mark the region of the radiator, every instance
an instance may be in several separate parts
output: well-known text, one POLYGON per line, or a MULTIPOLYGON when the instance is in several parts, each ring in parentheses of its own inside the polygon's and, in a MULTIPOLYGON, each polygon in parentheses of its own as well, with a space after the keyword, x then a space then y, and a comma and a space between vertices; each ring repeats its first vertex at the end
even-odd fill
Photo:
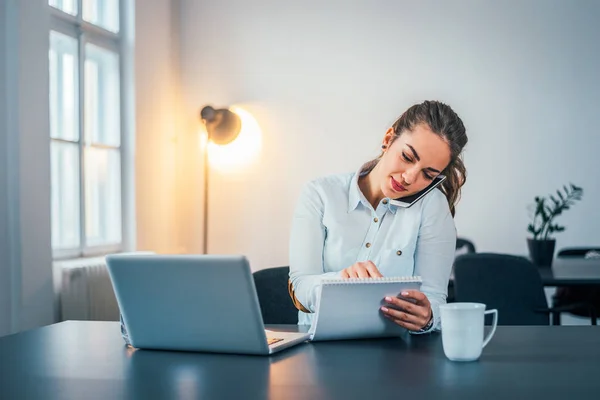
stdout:
POLYGON ((119 309, 105 262, 104 257, 90 258, 55 262, 53 266, 55 277, 55 286, 58 296, 57 312, 59 321, 74 320, 119 321, 119 309))

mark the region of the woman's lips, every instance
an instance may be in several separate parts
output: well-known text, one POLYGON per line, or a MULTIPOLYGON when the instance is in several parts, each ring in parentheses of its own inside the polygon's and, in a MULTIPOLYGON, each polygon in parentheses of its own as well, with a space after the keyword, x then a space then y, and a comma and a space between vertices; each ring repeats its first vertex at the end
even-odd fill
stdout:
POLYGON ((395 190, 397 192, 402 192, 408 190, 398 182, 392 177, 391 178, 391 183, 393 190, 395 190))

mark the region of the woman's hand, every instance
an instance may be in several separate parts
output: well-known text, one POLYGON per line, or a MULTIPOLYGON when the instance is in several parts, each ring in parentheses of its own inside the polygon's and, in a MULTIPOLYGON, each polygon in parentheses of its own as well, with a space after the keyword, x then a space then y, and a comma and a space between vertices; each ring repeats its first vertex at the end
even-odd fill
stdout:
POLYGON ((341 271, 341 279, 356 278, 383 277, 373 262, 369 261, 363 262, 358 262, 347 268, 341 271))
POLYGON ((399 325, 411 331, 418 331, 425 327, 430 322, 432 315, 431 305, 428 299, 422 292, 415 290, 411 290, 400 293, 403 297, 415 300, 415 303, 396 297, 386 297, 385 300, 389 305, 389 307, 383 306, 381 310, 384 316, 399 325))

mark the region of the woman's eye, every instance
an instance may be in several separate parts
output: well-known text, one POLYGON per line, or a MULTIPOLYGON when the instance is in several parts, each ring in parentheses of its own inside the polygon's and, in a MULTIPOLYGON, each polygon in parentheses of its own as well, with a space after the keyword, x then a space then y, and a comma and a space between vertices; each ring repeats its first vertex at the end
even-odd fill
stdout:
POLYGON ((402 155, 403 159, 409 162, 412 161, 406 154, 407 153, 402 152, 402 155))
POLYGON ((428 180, 433 180, 434 178, 426 173, 424 173, 424 177, 428 180))

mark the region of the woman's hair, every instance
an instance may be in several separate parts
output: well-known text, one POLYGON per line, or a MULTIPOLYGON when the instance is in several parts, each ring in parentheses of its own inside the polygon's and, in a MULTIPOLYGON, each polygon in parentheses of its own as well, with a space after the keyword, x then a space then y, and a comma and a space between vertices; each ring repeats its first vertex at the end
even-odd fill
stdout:
MULTIPOLYGON (((406 131, 412 131, 418 124, 425 124, 436 134, 445 140, 450 148, 451 156, 449 165, 441 172, 448 178, 439 186, 447 199, 452 216, 455 216, 455 207, 460 197, 460 191, 466 180, 466 170, 461 155, 462 151, 468 140, 463 122, 457 114, 446 104, 436 101, 427 101, 414 105, 404 112, 398 120, 392 125, 394 136, 390 144, 406 131)), ((382 153, 375 159, 365 164, 365 168, 368 172, 373 169, 383 155, 382 153)))

